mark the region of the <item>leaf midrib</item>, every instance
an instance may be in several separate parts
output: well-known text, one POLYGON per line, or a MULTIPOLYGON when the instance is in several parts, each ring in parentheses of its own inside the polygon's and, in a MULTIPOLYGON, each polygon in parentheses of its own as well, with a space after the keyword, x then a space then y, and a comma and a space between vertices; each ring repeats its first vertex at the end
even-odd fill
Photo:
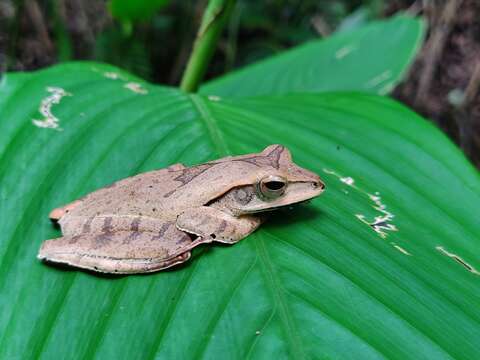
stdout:
MULTIPOLYGON (((284 290, 273 268, 272 262, 260 235, 257 237, 259 241, 254 243, 249 242, 250 246, 255 246, 255 251, 260 257, 260 261, 266 275, 271 282, 265 281, 270 288, 276 303, 280 311, 280 319, 284 327, 287 331, 287 336, 288 342, 292 351, 292 355, 294 359, 302 359, 306 358, 304 349, 295 329, 295 325, 288 309, 288 306, 283 295, 284 290)), ((219 157, 231 156, 231 152, 226 143, 219 127, 217 121, 205 103, 205 98, 199 95, 193 94, 190 97, 194 106, 198 112, 199 116, 203 121, 208 133, 217 149, 219 157)))

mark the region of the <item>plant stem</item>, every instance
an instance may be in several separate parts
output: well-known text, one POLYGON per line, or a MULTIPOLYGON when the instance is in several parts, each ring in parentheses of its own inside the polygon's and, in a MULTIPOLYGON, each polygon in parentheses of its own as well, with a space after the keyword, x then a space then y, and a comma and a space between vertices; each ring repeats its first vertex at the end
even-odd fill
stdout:
POLYGON ((195 92, 198 88, 201 81, 205 73, 210 60, 214 52, 218 38, 233 6, 235 0, 209 0, 209 2, 203 16, 200 28, 197 34, 195 42, 185 71, 181 81, 180 88, 187 92, 195 92))

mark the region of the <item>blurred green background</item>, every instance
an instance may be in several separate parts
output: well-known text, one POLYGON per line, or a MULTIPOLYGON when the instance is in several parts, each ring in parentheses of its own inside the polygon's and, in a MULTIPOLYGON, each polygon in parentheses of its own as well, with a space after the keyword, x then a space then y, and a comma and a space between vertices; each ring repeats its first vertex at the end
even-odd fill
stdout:
MULTIPOLYGON (((34 0, 22 1, 2 0, 0 4, 1 46, 3 54, 3 70, 32 70, 62 61, 88 59, 110 63, 129 71, 149 81, 174 85, 178 83, 190 52, 206 1, 191 1, 154 0, 140 1, 120 0, 116 1, 80 0, 34 0)), ((294 1, 262 1, 244 0, 237 2, 219 44, 218 49, 208 71, 207 78, 222 74, 233 69, 280 52, 285 49, 312 39, 329 36, 333 32, 362 25, 371 19, 384 17, 393 12, 411 5, 413 1, 349 0, 321 1, 316 0, 294 1)))

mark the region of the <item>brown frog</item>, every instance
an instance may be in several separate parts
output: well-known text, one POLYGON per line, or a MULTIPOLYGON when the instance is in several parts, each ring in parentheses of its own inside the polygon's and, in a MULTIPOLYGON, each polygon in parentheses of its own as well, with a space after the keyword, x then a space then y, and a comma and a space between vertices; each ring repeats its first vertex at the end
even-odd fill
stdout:
POLYGON ((254 231, 263 222, 258 213, 273 210, 288 205, 305 201, 320 195, 325 187, 319 176, 294 164, 288 149, 280 145, 271 145, 260 153, 224 158, 191 167, 176 164, 164 169, 144 173, 115 182, 65 206, 52 210, 50 218, 59 223, 64 237, 45 241, 40 248, 38 258, 53 262, 106 273, 142 273, 158 271, 184 262, 191 257, 191 249, 203 243, 218 242, 234 244, 254 231))

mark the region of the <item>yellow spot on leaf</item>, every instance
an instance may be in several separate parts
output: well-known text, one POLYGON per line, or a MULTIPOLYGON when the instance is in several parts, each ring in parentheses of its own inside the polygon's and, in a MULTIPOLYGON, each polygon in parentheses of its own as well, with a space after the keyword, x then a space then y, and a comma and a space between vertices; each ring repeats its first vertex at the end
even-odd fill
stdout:
POLYGON ((341 59, 342 59, 348 55, 355 50, 356 50, 357 47, 354 45, 347 45, 337 50, 335 54, 335 58, 340 60, 341 59))
POLYGON ((136 93, 141 94, 148 94, 148 90, 142 87, 142 85, 138 83, 133 82, 129 82, 125 84, 124 83, 124 88, 128 89, 136 93))
POLYGON ((72 94, 67 92, 63 89, 58 87, 47 87, 46 91, 51 94, 42 100, 38 110, 44 118, 42 119, 32 119, 32 123, 36 126, 42 128, 46 128, 55 129, 60 131, 62 130, 59 126, 60 120, 53 114, 52 109, 53 105, 59 104, 62 98, 66 96, 72 96, 72 94))
POLYGON ((392 77, 392 71, 390 70, 386 70, 377 76, 369 80, 365 85, 366 88, 371 88, 375 87, 388 80, 392 77))
POLYGON ((407 250, 400 246, 394 243, 391 243, 394 248, 405 255, 409 256, 413 255, 407 251, 407 250))

